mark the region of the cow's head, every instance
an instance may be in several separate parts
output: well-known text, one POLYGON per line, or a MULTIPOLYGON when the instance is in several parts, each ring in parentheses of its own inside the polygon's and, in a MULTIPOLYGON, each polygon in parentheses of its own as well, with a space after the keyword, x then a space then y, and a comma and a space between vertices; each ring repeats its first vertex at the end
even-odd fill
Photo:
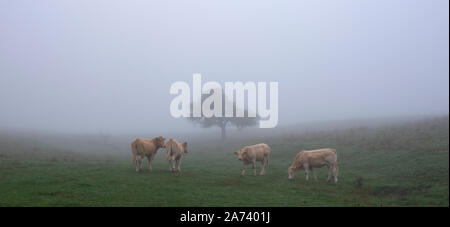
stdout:
POLYGON ((155 143, 156 146, 165 148, 165 138, 161 136, 157 137, 154 139, 155 143))
POLYGON ((188 153, 187 142, 183 142, 185 143, 182 143, 183 148, 184 152, 184 153, 188 153))
POLYGON ((288 170, 288 179, 292 180, 295 176, 295 171, 293 167, 289 167, 288 170))
POLYGON ((240 150, 239 150, 233 153, 236 155, 237 155, 238 159, 238 160, 242 160, 243 158, 243 153, 241 148, 240 150))

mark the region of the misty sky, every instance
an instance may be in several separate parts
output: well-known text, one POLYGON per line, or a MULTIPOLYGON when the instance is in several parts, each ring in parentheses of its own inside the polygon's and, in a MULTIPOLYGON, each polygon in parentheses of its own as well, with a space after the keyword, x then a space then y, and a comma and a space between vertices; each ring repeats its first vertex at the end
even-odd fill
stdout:
POLYGON ((174 96, 169 94, 170 84, 180 80, 192 83, 192 73, 201 73, 204 81, 218 81, 222 84, 227 81, 279 81, 279 125, 301 122, 387 116, 433 114, 449 114, 449 0, 425 0, 283 1, 241 1, 167 1, 92 1, 0 0, 0 128, 26 128, 74 132, 134 132, 164 130, 184 130, 194 128, 187 120, 171 118, 169 105, 174 96))

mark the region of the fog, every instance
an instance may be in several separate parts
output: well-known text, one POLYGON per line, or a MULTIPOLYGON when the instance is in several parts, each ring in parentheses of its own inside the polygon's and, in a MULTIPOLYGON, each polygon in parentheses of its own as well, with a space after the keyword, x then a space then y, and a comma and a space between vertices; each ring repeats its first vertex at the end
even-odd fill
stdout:
POLYGON ((222 84, 229 81, 248 81, 279 82, 279 127, 309 122, 400 116, 431 115, 448 115, 449 108, 449 2, 445 0, 297 1, 109 1, 27 1, 0 1, 0 129, 28 129, 74 133, 87 132, 99 133, 180 132, 200 129, 185 119, 174 119, 170 114, 169 105, 174 96, 169 93, 170 85, 178 80, 192 84, 192 73, 201 73, 203 82, 216 81, 222 84))

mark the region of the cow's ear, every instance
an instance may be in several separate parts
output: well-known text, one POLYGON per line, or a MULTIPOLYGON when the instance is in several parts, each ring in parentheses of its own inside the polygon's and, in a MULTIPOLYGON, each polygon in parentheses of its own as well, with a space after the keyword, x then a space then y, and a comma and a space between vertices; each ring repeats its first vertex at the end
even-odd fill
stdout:
POLYGON ((183 145, 185 147, 187 147, 187 142, 184 142, 183 145))
POLYGON ((236 152, 234 152, 235 155, 239 155, 238 154, 237 150, 236 152))

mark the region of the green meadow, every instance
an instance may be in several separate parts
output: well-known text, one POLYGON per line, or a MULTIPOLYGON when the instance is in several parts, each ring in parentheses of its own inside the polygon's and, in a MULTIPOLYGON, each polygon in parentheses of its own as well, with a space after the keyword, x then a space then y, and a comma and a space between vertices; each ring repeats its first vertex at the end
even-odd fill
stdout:
MULTIPOLYGON (((164 149, 159 150, 153 162, 153 172, 148 171, 148 162, 144 160, 144 171, 136 174, 129 145, 133 137, 110 137, 91 135, 55 135, 32 133, 0 132, 0 206, 228 206, 441 206, 449 206, 449 117, 445 116, 402 123, 370 127, 351 127, 339 129, 296 132, 295 127, 271 135, 253 136, 232 136, 225 140, 212 137, 193 136, 188 140, 189 152, 182 161, 182 173, 171 173, 164 157, 164 149), (317 170, 318 181, 306 181, 303 171, 298 171, 294 180, 288 180, 287 170, 296 154, 303 149, 315 149, 325 147, 335 148, 338 154, 339 170, 339 183, 326 183, 327 171, 326 167, 317 170), (267 143, 272 149, 269 165, 265 176, 253 176, 249 166, 245 177, 240 175, 242 165, 233 154, 239 147, 262 142, 267 143)), ((260 163, 256 166, 259 174, 260 163)))

